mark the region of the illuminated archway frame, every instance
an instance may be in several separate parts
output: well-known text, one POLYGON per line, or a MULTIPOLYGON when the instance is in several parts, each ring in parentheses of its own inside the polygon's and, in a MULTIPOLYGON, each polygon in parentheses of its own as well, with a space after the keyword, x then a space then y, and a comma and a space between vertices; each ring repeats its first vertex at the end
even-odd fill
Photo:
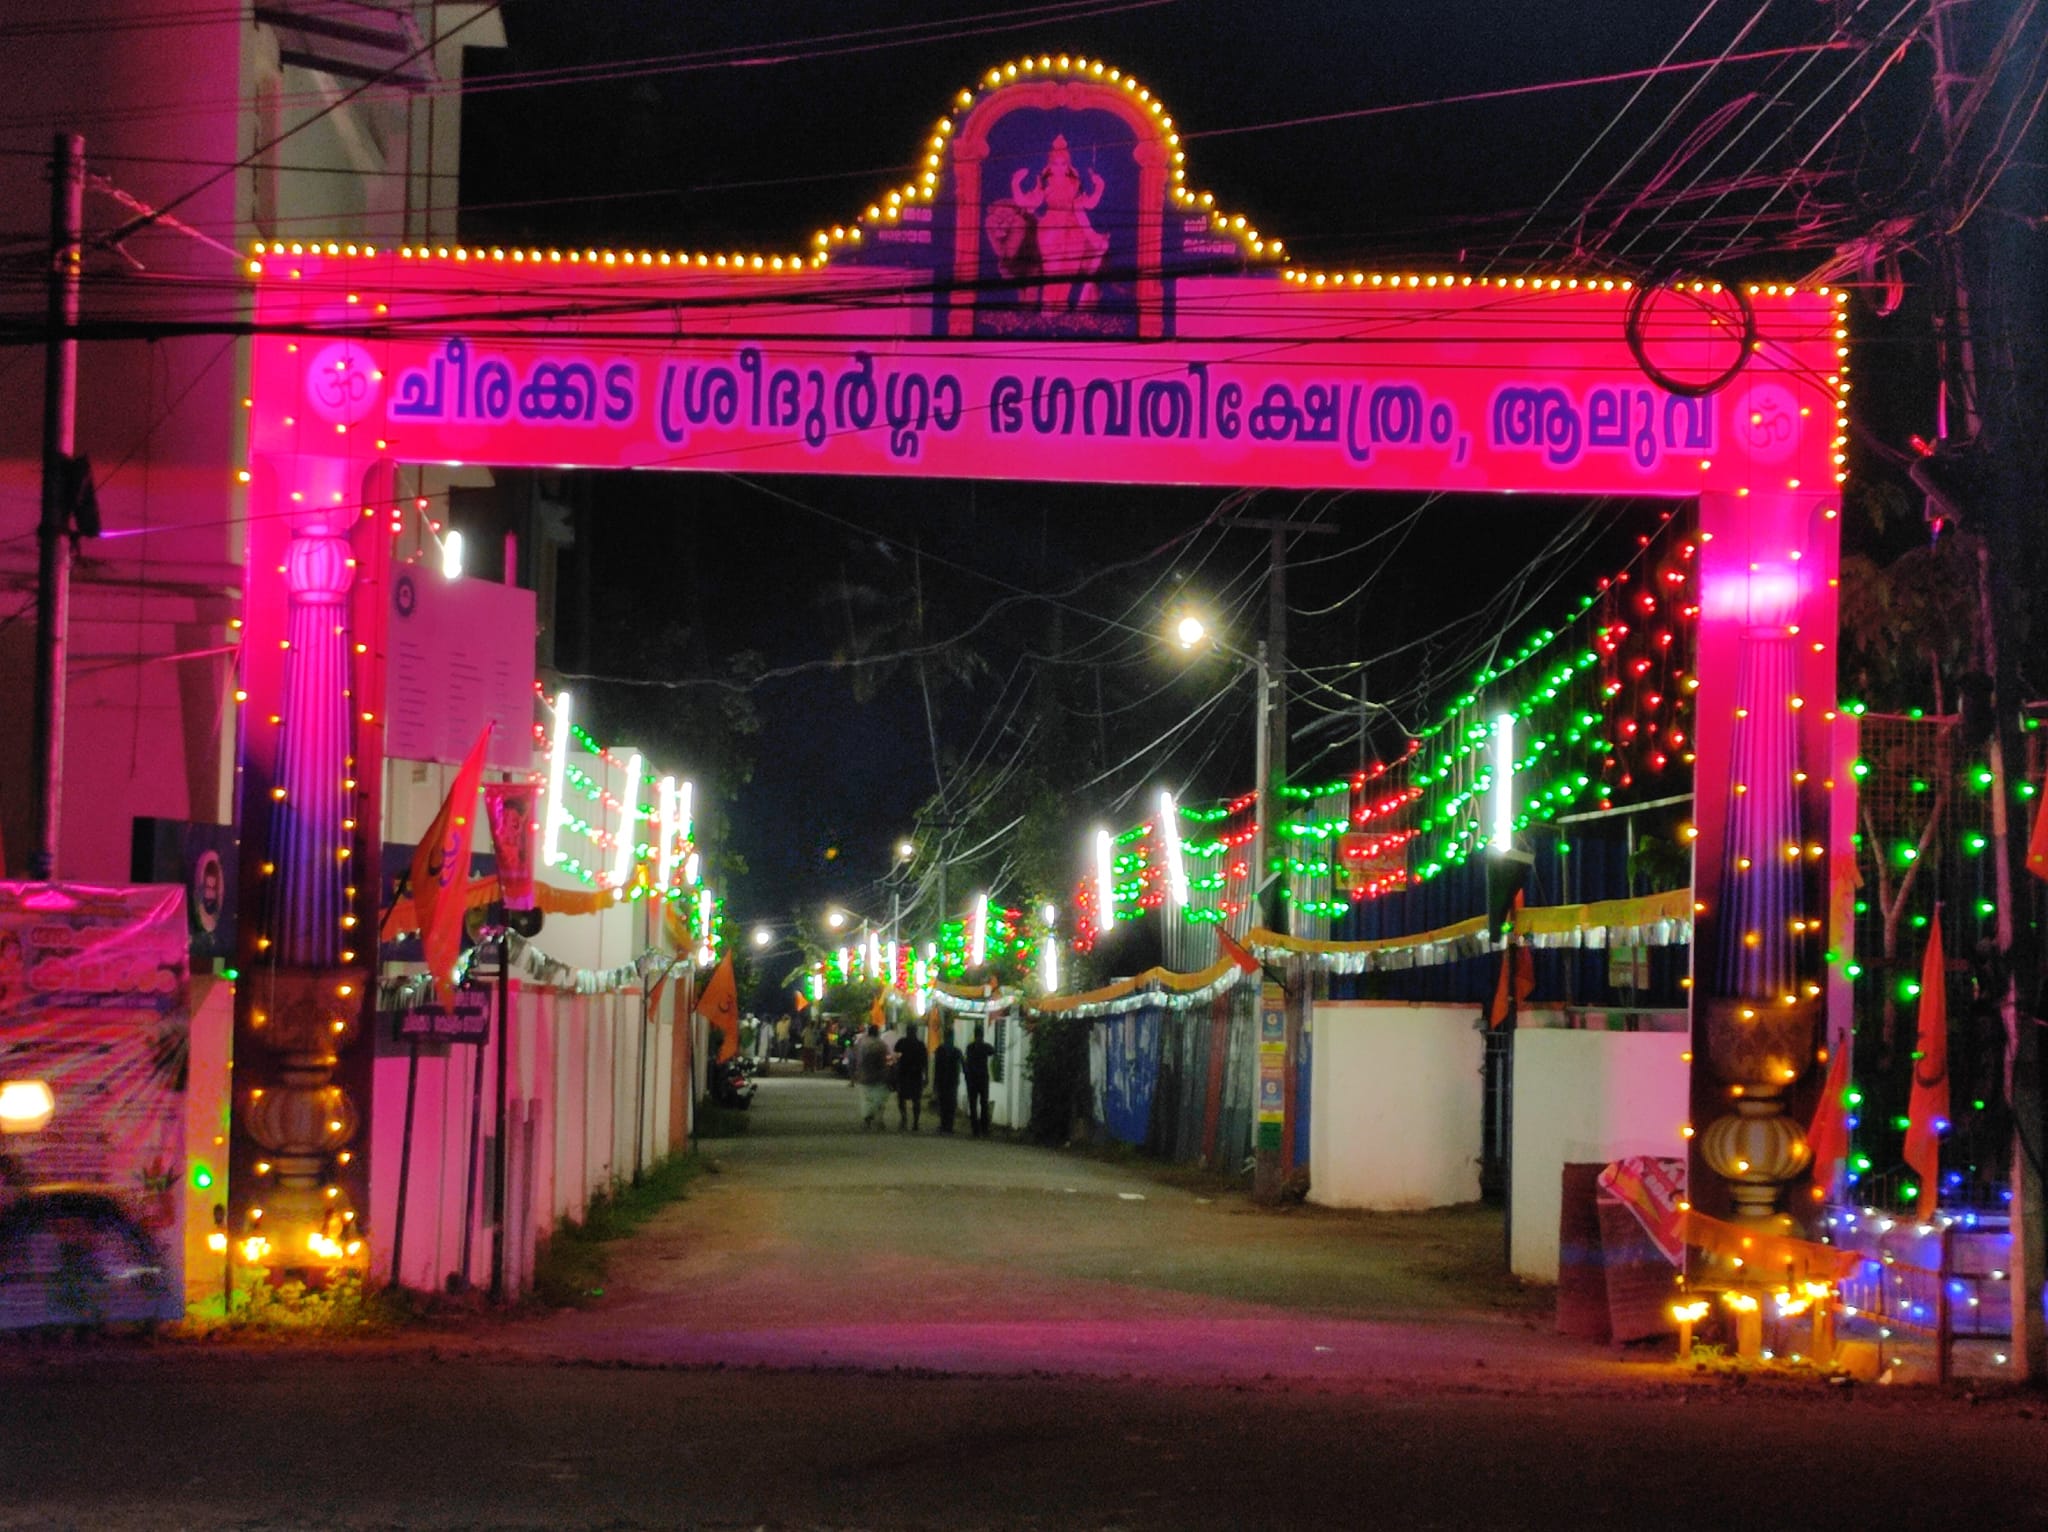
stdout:
MULTIPOLYGON (((323 667, 277 651, 335 601, 341 566, 375 580, 401 463, 886 475, 1241 487, 1646 496, 1698 500, 1701 522, 1695 954, 1715 951, 1722 898, 1749 863, 1723 842, 1738 788, 1784 801, 1804 855, 1819 844, 1794 963, 1826 995, 1830 1038, 1846 1035, 1853 741, 1834 709, 1839 500, 1847 375, 1843 294, 1825 289, 1690 283, 1653 303, 1613 278, 1308 271, 1285 265, 1282 246, 1188 189, 1174 120, 1140 84, 1095 60, 1043 57, 995 69, 934 125, 920 174, 799 254, 259 245, 247 463, 252 593, 285 590, 286 600, 253 599, 246 612, 245 848, 277 847, 274 874, 251 878, 247 940, 284 939, 291 910, 363 914, 365 890, 289 892, 342 880, 334 852, 369 851, 382 724, 362 706, 381 647, 381 601, 352 600, 364 657, 323 667), (1139 313, 1153 316, 1132 340, 957 334, 971 222, 940 243, 931 211, 965 186, 950 146, 982 143, 1003 113, 1067 107, 1154 125, 1145 160, 1158 162, 1158 269, 1132 273, 1139 313), (1771 695, 1750 691, 1743 713, 1772 717, 1799 770, 1786 782, 1734 782, 1737 676, 1767 640, 1771 695), (273 837, 272 809, 304 788, 319 822, 273 837), (1658 386, 1643 358, 1665 379, 1741 371, 1699 397, 1658 386)), ((1729 1110, 1727 1080, 1694 1070, 1693 1116, 1704 1122, 1729 1110)), ((302 929, 282 958, 317 970, 335 959, 302 929)), ((1694 1143, 1694 1194, 1708 1211, 1724 1207, 1694 1143)), ((1695 1006, 1695 1056, 1709 1058, 1703 1006, 1695 1006)))

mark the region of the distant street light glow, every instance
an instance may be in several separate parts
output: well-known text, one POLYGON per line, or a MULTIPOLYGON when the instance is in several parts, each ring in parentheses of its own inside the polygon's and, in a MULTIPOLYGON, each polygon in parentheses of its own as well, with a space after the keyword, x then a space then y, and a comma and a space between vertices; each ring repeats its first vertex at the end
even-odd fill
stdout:
POLYGON ((1178 643, 1184 648, 1191 649, 1202 643, 1207 636, 1206 626, 1199 617, 1189 614, 1181 617, 1176 626, 1175 632, 1178 643))

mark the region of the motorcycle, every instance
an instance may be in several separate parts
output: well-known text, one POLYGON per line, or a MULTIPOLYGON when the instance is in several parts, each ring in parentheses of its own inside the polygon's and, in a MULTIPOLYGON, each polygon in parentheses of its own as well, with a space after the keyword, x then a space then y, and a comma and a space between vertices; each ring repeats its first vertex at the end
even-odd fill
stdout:
POLYGON ((750 1106, 758 1085, 745 1069, 736 1061, 714 1065, 711 1071, 709 1084, 711 1098, 716 1105, 744 1111, 750 1106))

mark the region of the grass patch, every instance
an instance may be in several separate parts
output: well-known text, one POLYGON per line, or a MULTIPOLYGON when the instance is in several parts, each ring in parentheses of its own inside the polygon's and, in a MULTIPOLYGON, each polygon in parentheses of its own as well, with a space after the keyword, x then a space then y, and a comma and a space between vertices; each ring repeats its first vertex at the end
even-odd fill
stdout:
POLYGON ((391 1333, 419 1316, 412 1294, 366 1288, 360 1273, 349 1271, 317 1286, 292 1279, 275 1284, 260 1280, 237 1289, 229 1311, 189 1315, 169 1332, 186 1339, 263 1335, 372 1336, 391 1333))
POLYGON ((696 1154, 672 1155, 646 1170, 637 1185, 627 1180, 593 1197, 584 1220, 564 1220, 539 1252, 534 1271, 534 1296, 551 1307, 587 1307, 603 1297, 608 1268, 606 1244, 631 1234, 664 1207, 685 1195, 689 1185, 706 1167, 696 1154))

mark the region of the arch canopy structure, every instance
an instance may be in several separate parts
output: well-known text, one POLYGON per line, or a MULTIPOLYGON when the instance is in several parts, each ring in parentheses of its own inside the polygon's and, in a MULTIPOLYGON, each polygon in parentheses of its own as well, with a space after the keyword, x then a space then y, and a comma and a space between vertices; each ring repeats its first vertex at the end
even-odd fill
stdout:
POLYGON ((249 409, 249 718, 244 780, 245 886, 261 904, 242 925, 281 967, 318 975, 340 967, 336 915, 366 916, 340 847, 375 857, 379 722, 350 699, 373 695, 384 605, 364 592, 383 578, 397 465, 434 463, 1321 489, 1642 496, 1699 501, 1693 1117, 1737 1124, 1692 1176, 1700 1206, 1769 1218, 1806 1163, 1793 1105, 1812 1098, 1825 1039, 1845 1040, 1853 741, 1834 709, 1837 536, 1846 386, 1844 294, 1783 284, 1636 284, 1604 275, 1302 270, 1275 240, 1190 185, 1175 119, 1136 81, 1096 60, 1042 57, 993 70, 937 118, 909 180, 798 252, 365 246, 338 241, 260 245, 249 260, 256 324, 249 409))

